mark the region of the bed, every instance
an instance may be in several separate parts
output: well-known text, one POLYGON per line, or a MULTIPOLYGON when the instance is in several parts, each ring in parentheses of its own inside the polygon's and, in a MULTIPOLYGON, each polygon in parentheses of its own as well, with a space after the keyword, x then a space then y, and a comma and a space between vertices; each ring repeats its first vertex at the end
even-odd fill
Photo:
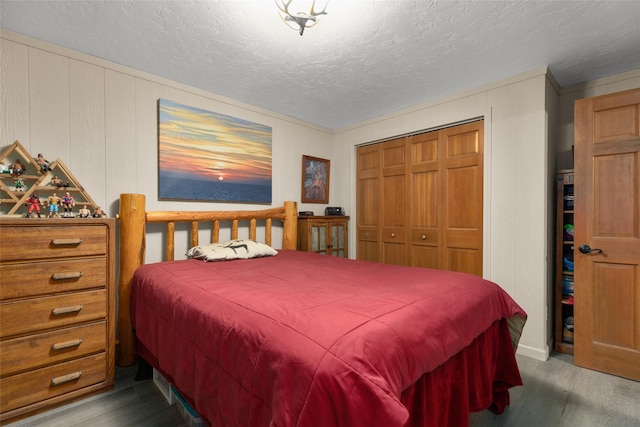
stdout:
POLYGON ((143 195, 123 194, 120 200, 120 263, 117 361, 120 365, 134 364, 137 354, 166 377, 209 426, 350 426, 468 426, 468 413, 488 409, 500 414, 509 403, 509 388, 522 384, 514 354, 527 314, 496 284, 468 274, 397 266, 325 256, 296 250, 296 202, 260 211, 206 212, 146 212, 143 195), (210 242, 199 243, 199 222, 211 224, 211 242, 218 242, 220 225, 230 224, 232 242, 260 241, 272 247, 272 227, 282 227, 282 247, 269 256, 209 262, 194 258, 174 260, 174 231, 178 222, 188 222, 195 255, 205 256, 210 242), (166 224, 166 261, 144 264, 145 225, 154 222, 166 224), (238 230, 246 223, 248 235, 243 240, 238 230))

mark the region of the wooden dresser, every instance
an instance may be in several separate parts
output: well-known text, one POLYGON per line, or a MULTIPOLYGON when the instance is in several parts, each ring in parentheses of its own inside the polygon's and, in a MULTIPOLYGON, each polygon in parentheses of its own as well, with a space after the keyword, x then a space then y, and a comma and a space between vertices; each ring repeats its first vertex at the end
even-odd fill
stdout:
POLYGON ((113 219, 32 219, 0 217, 0 423, 4 424, 74 400, 111 389, 114 383, 115 323, 115 282, 114 277, 115 223, 113 219))

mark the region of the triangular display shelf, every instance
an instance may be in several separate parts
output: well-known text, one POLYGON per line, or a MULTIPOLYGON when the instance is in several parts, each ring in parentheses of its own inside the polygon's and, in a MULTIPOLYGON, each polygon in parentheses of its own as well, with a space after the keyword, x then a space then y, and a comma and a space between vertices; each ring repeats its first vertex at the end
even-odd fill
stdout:
MULTIPOLYGON (((69 169, 61 160, 57 159, 49 165, 51 171, 43 171, 33 157, 29 155, 19 142, 15 142, 0 153, 0 162, 9 167, 15 160, 17 156, 23 160, 26 172, 21 177, 25 183, 25 190, 16 192, 15 183, 17 178, 8 173, 1 173, 0 178, 0 215, 24 215, 28 209, 25 204, 35 191, 43 203, 55 192, 60 198, 68 191, 73 198, 76 205, 76 212, 79 206, 86 205, 93 212, 98 206, 85 190, 69 169), (54 185, 52 181, 56 176, 64 182, 63 186, 54 185)), ((46 209, 43 209, 43 216, 47 215, 46 209)))

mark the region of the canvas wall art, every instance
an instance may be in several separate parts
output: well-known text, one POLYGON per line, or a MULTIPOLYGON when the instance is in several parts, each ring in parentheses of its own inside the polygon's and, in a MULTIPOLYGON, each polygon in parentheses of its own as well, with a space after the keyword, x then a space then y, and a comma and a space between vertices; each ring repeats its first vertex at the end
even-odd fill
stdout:
POLYGON ((271 127, 233 117, 183 105, 161 98, 158 102, 158 141, 159 171, 158 182, 159 200, 181 200, 250 203, 272 203, 272 131, 271 127))

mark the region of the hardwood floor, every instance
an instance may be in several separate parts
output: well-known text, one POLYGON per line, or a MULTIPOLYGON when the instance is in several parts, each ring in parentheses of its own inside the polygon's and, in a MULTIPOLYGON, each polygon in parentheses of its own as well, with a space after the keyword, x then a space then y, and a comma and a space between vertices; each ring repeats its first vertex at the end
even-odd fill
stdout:
MULTIPOLYGON (((470 427, 500 426, 535 427, 541 426, 568 427, 631 427, 640 425, 640 383, 590 370, 575 367, 571 356, 553 353, 546 363, 518 355, 518 362, 525 385, 511 390, 511 404, 502 415, 496 415, 486 411, 470 415, 470 427)), ((11 424, 11 427, 41 426, 52 427, 123 427, 127 426, 146 427, 178 427, 187 426, 175 406, 170 406, 152 381, 134 382, 135 367, 117 368, 116 386, 113 391, 96 396, 11 424)))
POLYGON ((640 383, 595 371, 577 367, 572 362, 574 357, 554 352, 549 359, 545 362, 518 355, 517 359, 524 385, 511 390, 510 395, 511 404, 500 416, 487 411, 470 415, 470 427, 500 426, 535 427, 539 426, 568 427, 636 427, 640 425, 640 383))

